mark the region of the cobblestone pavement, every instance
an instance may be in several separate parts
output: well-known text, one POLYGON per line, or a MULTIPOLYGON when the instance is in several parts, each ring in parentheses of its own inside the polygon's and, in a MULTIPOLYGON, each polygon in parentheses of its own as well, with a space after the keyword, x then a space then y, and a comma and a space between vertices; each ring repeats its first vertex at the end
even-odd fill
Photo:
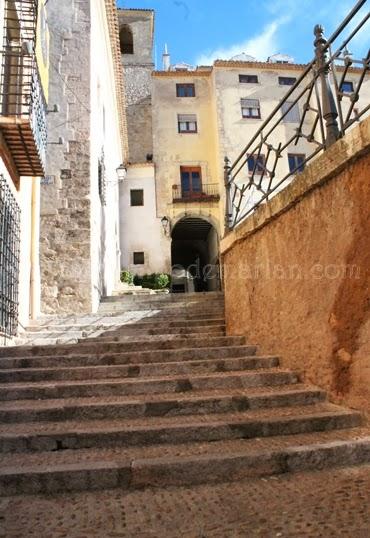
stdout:
POLYGON ((257 537, 370 538, 370 465, 358 467, 278 476, 241 482, 206 486, 151 489, 126 493, 121 490, 116 490, 45 496, 24 496, 0 499, 0 536, 8 538, 175 538, 224 538, 257 537))

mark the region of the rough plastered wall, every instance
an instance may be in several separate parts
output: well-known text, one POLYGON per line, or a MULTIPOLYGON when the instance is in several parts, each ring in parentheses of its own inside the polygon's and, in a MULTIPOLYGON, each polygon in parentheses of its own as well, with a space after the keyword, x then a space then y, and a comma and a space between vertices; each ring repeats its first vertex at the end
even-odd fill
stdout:
POLYGON ((257 343, 263 353, 276 353, 281 355, 283 366, 299 369, 305 375, 305 379, 328 390, 333 401, 340 402, 370 413, 370 173, 370 118, 355 128, 319 158, 293 183, 223 240, 222 249, 224 253, 227 334, 246 334, 250 342, 257 343))
POLYGON ((57 105, 60 111, 48 113, 48 145, 46 169, 46 177, 41 186, 40 262, 42 289, 42 309, 43 313, 91 311, 90 222, 90 20, 90 2, 79 2, 75 0, 66 0, 62 2, 49 2, 47 6, 50 35, 50 58, 49 109, 57 105))

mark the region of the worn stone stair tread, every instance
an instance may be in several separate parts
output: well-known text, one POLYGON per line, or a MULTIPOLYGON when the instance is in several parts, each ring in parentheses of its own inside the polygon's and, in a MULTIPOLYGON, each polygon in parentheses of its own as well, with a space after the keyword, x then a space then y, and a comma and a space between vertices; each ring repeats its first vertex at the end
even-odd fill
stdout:
POLYGON ((87 366, 116 364, 117 365, 145 363, 172 362, 176 359, 185 361, 192 360, 204 360, 208 358, 235 358, 254 355, 257 349, 255 345, 240 345, 236 346, 206 347, 198 348, 164 349, 158 349, 141 351, 109 352, 110 351, 83 354, 75 353, 67 355, 48 355, 19 357, 0 357, 0 370, 11 369, 24 368, 31 368, 48 367, 56 361, 62 367, 63 361, 70 367, 77 365, 72 363, 77 362, 87 366))
POLYGON ((162 428, 179 430, 188 428, 193 429, 205 427, 210 428, 222 425, 227 426, 272 422, 280 423, 287 421, 316 418, 347 417, 361 417, 360 413, 330 403, 317 403, 309 406, 295 407, 283 407, 275 409, 260 409, 237 412, 213 414, 191 415, 168 417, 146 417, 131 419, 91 420, 54 422, 45 422, 9 424, 0 424, 0 439, 14 437, 26 437, 32 435, 37 437, 65 435, 71 436, 95 434, 106 434, 118 432, 155 431, 162 428))
MULTIPOLYGON (((190 339, 213 338, 224 337, 225 335, 223 330, 207 333, 179 333, 143 334, 143 341, 146 342, 146 337, 150 336, 150 342, 173 341, 190 339)), ((95 342, 99 343, 103 342, 108 343, 123 342, 121 343, 134 341, 135 334, 124 334, 120 335, 110 335, 106 336, 102 335, 84 338, 78 338, 78 343, 89 342, 95 342)))
POLYGON ((20 381, 38 381, 34 377, 44 375, 44 379, 50 381, 57 380, 57 378, 47 377, 48 373, 60 374, 62 380, 65 373, 65 379, 73 379, 73 374, 78 372, 79 376, 74 379, 83 379, 83 375, 88 379, 93 379, 101 377, 110 378, 122 377, 129 378, 146 378, 158 375, 158 372, 149 373, 148 370, 163 370, 163 375, 182 375, 200 373, 203 368, 205 374, 212 371, 218 373, 231 371, 233 372, 249 370, 254 370, 260 368, 278 367, 279 363, 279 358, 275 356, 262 356, 248 355, 244 357, 229 357, 220 359, 208 358, 184 361, 151 362, 123 364, 112 364, 77 366, 58 366, 57 362, 48 367, 34 368, 16 368, 0 369, 0 383, 19 382, 18 377, 31 377, 33 378, 20 381), (171 368, 176 371, 169 372, 171 368))
POLYGON ((257 374, 266 373, 270 374, 279 373, 291 374, 298 379, 298 374, 291 370, 279 367, 273 367, 271 368, 258 368, 251 370, 224 372, 216 372, 187 374, 184 376, 183 374, 173 375, 152 376, 136 378, 113 378, 93 379, 71 380, 61 380, 28 382, 0 383, 0 389, 31 387, 42 386, 65 386, 76 385, 109 384, 135 384, 162 381, 181 381, 179 380, 189 381, 208 378, 213 379, 226 379, 229 377, 234 377, 242 379, 243 377, 247 378, 257 374))
POLYGON ((301 383, 270 387, 255 387, 244 389, 201 390, 192 392, 165 393, 129 395, 123 396, 111 396, 89 397, 55 399, 35 400, 26 399, 1 402, 0 409, 0 413, 5 411, 64 409, 70 407, 84 407, 132 405, 150 405, 159 402, 198 402, 217 399, 228 398, 243 398, 247 399, 262 398, 267 398, 277 396, 300 394, 315 394, 320 397, 325 398, 326 392, 318 387, 301 383))
POLYGON ((245 342, 245 337, 241 336, 212 336, 208 338, 203 337, 191 339, 184 338, 175 340, 164 338, 158 340, 144 339, 137 340, 133 339, 128 342, 114 342, 102 343, 90 341, 77 344, 65 344, 45 346, 16 346, 0 348, 0 358, 7 358, 44 356, 50 354, 57 356, 78 350, 79 354, 92 353, 106 351, 119 351, 124 352, 133 349, 147 351, 159 349, 164 350, 177 349, 191 345, 191 347, 214 347, 238 345, 243 345, 245 342))
POLYGON ((50 469, 57 465, 78 465, 82 462, 118 462, 127 460, 180 458, 213 455, 269 451, 277 451, 288 447, 303 447, 307 445, 322 444, 337 442, 347 442, 361 440, 370 440, 370 427, 365 426, 345 429, 275 436, 247 439, 235 439, 206 442, 198 442, 171 444, 156 444, 144 446, 127 447, 95 448, 39 452, 4 454, 0 454, 0 475, 12 472, 18 472, 30 467, 50 469))

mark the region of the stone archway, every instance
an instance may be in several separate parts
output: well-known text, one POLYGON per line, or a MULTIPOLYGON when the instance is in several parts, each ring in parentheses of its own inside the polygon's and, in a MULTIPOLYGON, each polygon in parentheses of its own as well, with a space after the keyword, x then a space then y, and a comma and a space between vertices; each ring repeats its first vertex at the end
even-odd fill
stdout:
POLYGON ((216 228, 209 221, 197 216, 186 216, 177 221, 172 230, 171 236, 172 238, 171 253, 173 276, 172 292, 179 292, 196 291, 194 292, 215 291, 220 289, 219 264, 219 238, 216 228), (182 271, 182 277, 179 276, 182 271))

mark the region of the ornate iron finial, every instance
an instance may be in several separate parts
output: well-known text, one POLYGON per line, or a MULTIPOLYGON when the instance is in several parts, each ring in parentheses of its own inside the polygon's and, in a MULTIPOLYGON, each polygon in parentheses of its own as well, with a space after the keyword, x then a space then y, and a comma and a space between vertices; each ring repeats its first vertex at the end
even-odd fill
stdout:
POLYGON ((324 32, 324 27, 320 24, 316 24, 314 28, 314 35, 318 38, 322 36, 323 36, 324 32))
POLYGON ((314 28, 314 34, 316 38, 314 42, 316 63, 316 68, 321 85, 322 110, 322 114, 325 121, 326 132, 325 143, 326 148, 333 144, 339 137, 339 131, 337 121, 338 113, 329 80, 330 63, 328 57, 328 44, 323 34, 324 32, 324 27, 318 23, 314 28))

